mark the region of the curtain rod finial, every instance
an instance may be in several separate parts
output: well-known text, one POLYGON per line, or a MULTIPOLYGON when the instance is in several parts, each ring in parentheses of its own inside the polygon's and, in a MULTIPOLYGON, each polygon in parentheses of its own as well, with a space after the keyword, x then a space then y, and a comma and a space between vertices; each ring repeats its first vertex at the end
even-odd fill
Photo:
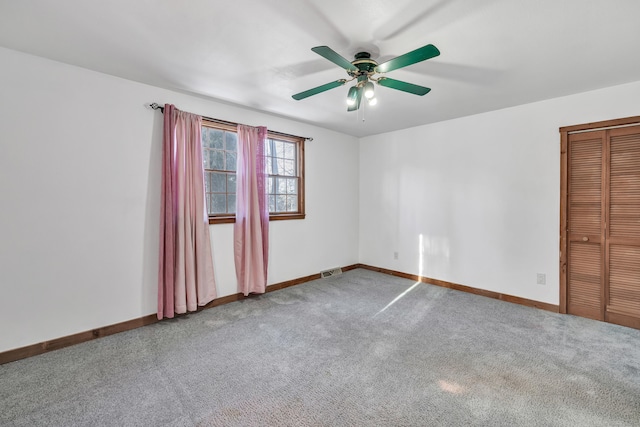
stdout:
POLYGON ((154 103, 149 104, 149 107, 155 110, 161 110, 159 111, 164 112, 164 107, 154 102, 154 103))

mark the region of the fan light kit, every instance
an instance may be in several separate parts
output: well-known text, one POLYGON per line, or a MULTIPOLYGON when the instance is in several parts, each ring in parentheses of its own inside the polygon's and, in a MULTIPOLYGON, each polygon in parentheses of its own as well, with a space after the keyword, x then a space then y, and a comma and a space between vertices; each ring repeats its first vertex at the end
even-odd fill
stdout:
POLYGON ((360 52, 355 55, 355 59, 351 62, 346 59, 327 46, 320 46, 312 48, 311 50, 346 70, 350 78, 337 80, 299 93, 291 97, 297 101, 343 85, 348 82, 356 80, 356 84, 349 88, 346 101, 348 106, 347 111, 355 111, 359 109, 363 95, 371 106, 376 105, 377 101, 375 95, 374 82, 381 86, 390 88, 421 96, 426 94, 432 89, 382 76, 374 76, 411 65, 438 56, 441 52, 434 46, 429 44, 380 64, 373 60, 369 52, 360 52))

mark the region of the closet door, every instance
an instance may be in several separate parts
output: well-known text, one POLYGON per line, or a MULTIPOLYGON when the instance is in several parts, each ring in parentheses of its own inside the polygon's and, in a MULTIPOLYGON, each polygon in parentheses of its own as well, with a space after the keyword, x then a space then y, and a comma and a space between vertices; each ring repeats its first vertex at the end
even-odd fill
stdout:
POLYGON ((606 320, 623 325, 640 328, 640 126, 608 130, 607 142, 610 160, 609 164, 607 193, 608 226, 606 232, 606 269, 607 277, 605 301, 606 305, 606 320))
POLYGON ((606 157, 604 148, 606 132, 602 131, 569 134, 567 147, 568 163, 567 216, 567 301, 567 313, 599 320, 605 320, 604 303, 605 294, 604 289, 604 257, 605 219, 604 186, 606 157))

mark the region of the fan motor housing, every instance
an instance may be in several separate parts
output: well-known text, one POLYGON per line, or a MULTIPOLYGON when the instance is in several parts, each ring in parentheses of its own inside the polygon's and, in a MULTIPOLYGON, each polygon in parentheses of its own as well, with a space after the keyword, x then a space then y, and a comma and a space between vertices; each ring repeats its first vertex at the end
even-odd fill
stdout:
POLYGON ((369 52, 359 52, 354 55, 354 59, 351 63, 358 68, 359 71, 348 71, 348 74, 354 77, 359 76, 365 74, 370 74, 374 73, 375 68, 378 64, 375 60, 371 59, 371 56, 369 52))

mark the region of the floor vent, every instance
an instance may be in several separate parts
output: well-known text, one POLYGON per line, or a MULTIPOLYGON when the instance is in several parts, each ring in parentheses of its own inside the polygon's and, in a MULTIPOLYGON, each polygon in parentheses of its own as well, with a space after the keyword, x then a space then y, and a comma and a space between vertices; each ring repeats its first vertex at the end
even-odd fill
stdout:
POLYGON ((320 272, 321 278, 326 278, 342 274, 342 269, 340 268, 336 268, 332 269, 323 271, 320 272))

